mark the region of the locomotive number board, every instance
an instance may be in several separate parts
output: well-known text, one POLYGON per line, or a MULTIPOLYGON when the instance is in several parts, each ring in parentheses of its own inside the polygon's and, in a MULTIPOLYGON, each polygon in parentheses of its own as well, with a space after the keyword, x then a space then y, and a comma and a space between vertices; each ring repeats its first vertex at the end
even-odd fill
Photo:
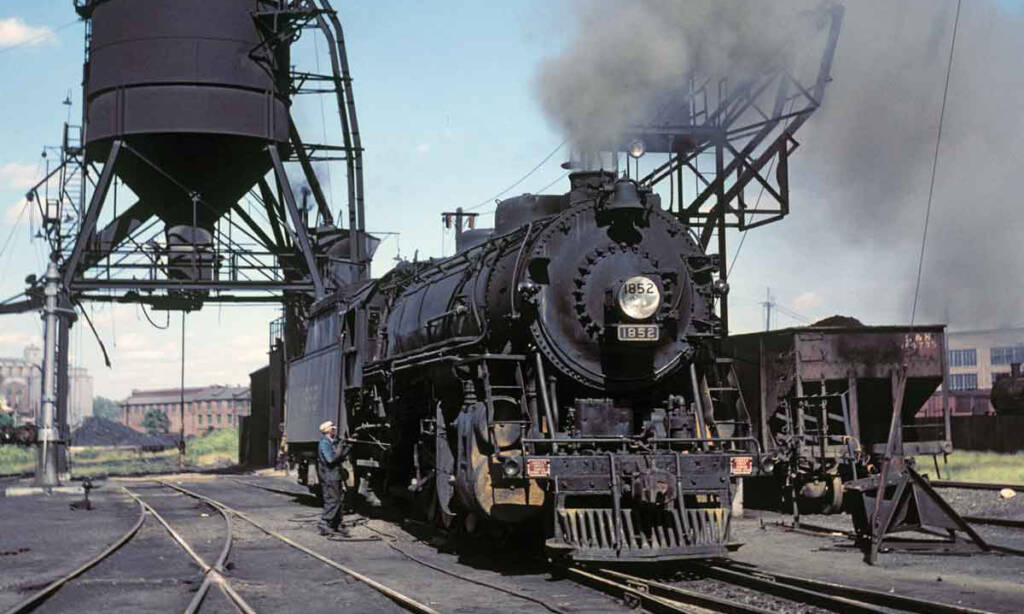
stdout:
POLYGON ((628 325, 618 325, 617 330, 617 337, 619 341, 657 341, 659 338, 659 326, 656 324, 630 324, 628 325))

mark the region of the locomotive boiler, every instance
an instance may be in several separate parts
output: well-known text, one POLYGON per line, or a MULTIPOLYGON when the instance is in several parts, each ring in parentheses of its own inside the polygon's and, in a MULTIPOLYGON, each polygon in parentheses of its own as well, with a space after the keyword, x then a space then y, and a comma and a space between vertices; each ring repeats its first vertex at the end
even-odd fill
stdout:
POLYGON ((313 451, 293 442, 314 441, 313 428, 322 419, 335 419, 355 446, 353 464, 363 488, 411 496, 433 522, 474 530, 482 524, 543 526, 550 557, 575 560, 653 560, 721 555, 729 548, 730 475, 754 472, 760 461, 729 362, 719 357, 721 326, 713 304, 728 288, 715 277, 717 258, 704 252, 688 227, 660 208, 657 196, 631 180, 603 171, 573 172, 570 192, 562 195, 524 195, 499 202, 493 230, 466 232, 454 257, 402 263, 382 278, 349 287, 314 306, 304 356, 289 366, 286 425, 292 460, 308 465, 313 451))

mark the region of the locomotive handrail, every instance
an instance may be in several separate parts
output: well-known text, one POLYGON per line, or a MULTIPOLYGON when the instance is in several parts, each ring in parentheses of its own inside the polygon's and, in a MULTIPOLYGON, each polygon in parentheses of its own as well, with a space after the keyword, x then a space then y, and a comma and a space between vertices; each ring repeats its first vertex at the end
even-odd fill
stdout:
POLYGON ((538 382, 537 388, 543 405, 548 428, 548 436, 547 440, 551 442, 552 452, 557 452, 559 446, 555 442, 555 434, 558 424, 554 416, 552 405, 550 401, 546 383, 545 373, 543 367, 543 360, 539 351, 534 353, 537 372, 535 376, 538 382))

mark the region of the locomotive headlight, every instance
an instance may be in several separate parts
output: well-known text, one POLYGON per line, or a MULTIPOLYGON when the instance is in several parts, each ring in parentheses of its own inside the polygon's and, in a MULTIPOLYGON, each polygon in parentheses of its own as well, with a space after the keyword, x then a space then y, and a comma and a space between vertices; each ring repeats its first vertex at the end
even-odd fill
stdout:
POLYGON ((636 139, 629 144, 628 149, 628 153, 632 158, 637 159, 644 155, 646 149, 644 141, 639 139, 636 139))
POLYGON ((618 301, 621 311, 629 317, 638 320, 647 319, 654 315, 661 303, 661 296, 660 291, 656 283, 646 276, 635 276, 625 281, 620 287, 618 295, 618 301))

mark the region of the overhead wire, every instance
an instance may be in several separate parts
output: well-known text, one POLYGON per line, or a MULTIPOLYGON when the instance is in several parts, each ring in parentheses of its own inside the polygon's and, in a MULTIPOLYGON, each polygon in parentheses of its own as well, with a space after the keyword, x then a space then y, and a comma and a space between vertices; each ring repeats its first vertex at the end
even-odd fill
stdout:
POLYGON ((155 328, 159 330, 165 330, 169 327, 169 323, 170 311, 166 312, 167 317, 167 321, 164 326, 159 325, 153 321, 148 312, 146 308, 145 303, 140 303, 141 309, 143 314, 148 322, 155 328))
POLYGON ((536 193, 540 193, 545 191, 557 183, 568 175, 570 171, 566 171, 549 183, 535 191, 536 193))
POLYGON ((567 144, 568 139, 565 139, 536 165, 529 171, 508 187, 491 197, 486 199, 475 205, 464 209, 468 211, 472 211, 492 202, 501 196, 507 193, 520 184, 538 170, 567 144))
POLYGON ((915 321, 923 270, 923 265, 936 177, 937 164, 939 156, 945 110, 946 106, 950 80, 962 0, 957 0, 957 4, 949 53, 943 95, 941 104, 937 135, 933 157, 929 191, 920 249, 911 319, 909 324, 913 325, 915 321))
MULTIPOLYGON (((571 171, 566 171, 549 183, 544 186, 533 191, 534 194, 542 193, 567 176, 571 171)), ((480 213, 481 217, 482 216, 493 214, 496 212, 496 209, 492 209, 485 212, 480 213)))
POLYGON ((25 212, 29 207, 30 203, 26 200, 9 234, 2 248, 0 248, 0 259, 6 251, 16 231, 20 224, 25 212))

